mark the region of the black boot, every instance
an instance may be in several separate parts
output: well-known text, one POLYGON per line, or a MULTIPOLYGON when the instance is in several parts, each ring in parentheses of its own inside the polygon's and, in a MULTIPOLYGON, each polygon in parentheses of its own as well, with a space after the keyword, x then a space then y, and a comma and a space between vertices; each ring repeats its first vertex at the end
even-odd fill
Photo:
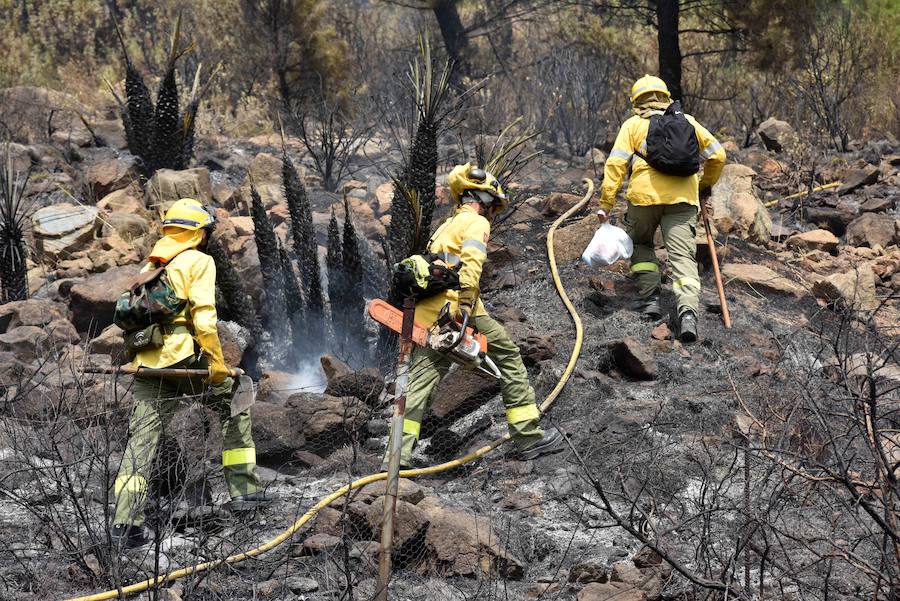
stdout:
POLYGON ((656 320, 660 318, 662 314, 659 294, 654 294, 652 296, 642 300, 639 306, 639 309, 643 316, 652 320, 656 320))
POLYGON ((679 316, 679 340, 683 343, 692 343, 696 341, 698 337, 697 328, 697 317, 693 310, 686 310, 679 316))
POLYGON ((564 446, 563 436, 559 431, 554 428, 545 431, 542 438, 530 446, 523 449, 517 449, 508 454, 508 458, 522 461, 535 459, 541 456, 555 453, 563 450, 564 446))
POLYGON ((252 511, 267 506, 279 498, 276 494, 265 491, 257 491, 257 492, 241 495, 234 497, 226 504, 226 508, 233 512, 241 512, 252 511))
POLYGON ((129 524, 113 524, 110 534, 113 545, 124 550, 141 548, 151 543, 151 539, 143 527, 129 524))

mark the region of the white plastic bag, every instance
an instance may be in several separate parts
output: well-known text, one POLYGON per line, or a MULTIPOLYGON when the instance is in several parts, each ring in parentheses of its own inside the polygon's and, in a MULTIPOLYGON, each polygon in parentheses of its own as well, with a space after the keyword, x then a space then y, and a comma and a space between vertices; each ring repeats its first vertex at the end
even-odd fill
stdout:
POLYGON ((630 258, 633 252, 633 242, 624 230, 605 222, 596 232, 582 255, 582 260, 590 266, 608 266, 621 259, 630 258))

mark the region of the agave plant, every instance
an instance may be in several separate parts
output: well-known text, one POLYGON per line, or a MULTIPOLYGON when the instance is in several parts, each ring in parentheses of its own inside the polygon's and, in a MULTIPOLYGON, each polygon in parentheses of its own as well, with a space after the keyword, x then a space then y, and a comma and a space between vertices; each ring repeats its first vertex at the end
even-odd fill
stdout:
POLYGON ((343 233, 342 256, 343 273, 345 290, 344 303, 345 320, 347 324, 346 332, 353 350, 365 351, 365 323, 364 319, 365 301, 363 293, 364 285, 364 278, 362 260, 359 244, 359 240, 352 222, 350 207, 346 194, 344 200, 345 217, 343 233))
POLYGON ((344 282, 341 232, 333 205, 329 222, 326 261, 326 265, 328 276, 328 293, 333 326, 336 338, 340 339, 343 334, 345 324, 343 323, 345 286, 344 282))
POLYGON ((145 83, 129 55, 124 37, 116 23, 115 28, 121 45, 126 67, 125 92, 126 97, 124 103, 110 83, 106 82, 119 107, 129 149, 133 154, 141 159, 145 176, 150 177, 158 168, 185 169, 193 156, 196 116, 202 98, 208 90, 217 69, 213 71, 205 85, 200 86, 201 64, 197 69, 185 112, 180 111, 179 94, 175 70, 177 60, 192 49, 192 44, 180 47, 181 18, 180 14, 176 21, 164 75, 160 83, 155 104, 145 83))
POLYGON ((216 266, 216 284, 225 301, 228 317, 249 330, 255 341, 259 342, 262 335, 262 328, 254 308, 252 300, 246 290, 241 279, 230 258, 227 251, 215 235, 207 242, 206 251, 213 259, 216 266))
POLYGON ((24 234, 24 222, 26 218, 25 190, 31 174, 30 166, 21 178, 14 170, 10 145, 7 142, 5 160, 0 161, 0 303, 26 299, 28 294, 27 275, 27 258, 24 234))
POLYGON ((252 203, 251 212, 254 225, 254 237, 256 242, 266 298, 263 312, 265 324, 273 339, 282 341, 290 339, 290 331, 285 294, 284 276, 277 238, 275 234, 256 187, 251 180, 251 195, 252 203))

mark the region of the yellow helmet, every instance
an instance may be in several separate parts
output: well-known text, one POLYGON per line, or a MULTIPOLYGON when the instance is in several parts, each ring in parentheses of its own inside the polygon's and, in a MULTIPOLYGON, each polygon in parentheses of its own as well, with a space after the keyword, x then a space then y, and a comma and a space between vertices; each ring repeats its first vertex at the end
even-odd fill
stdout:
POLYGON ((633 104, 641 95, 651 92, 660 92, 671 98, 670 93, 665 82, 657 76, 645 75, 637 80, 633 85, 631 89, 631 100, 633 104))
POLYGON ((463 165, 457 165, 448 175, 448 184, 452 198, 459 206, 468 198, 470 202, 478 202, 492 208, 496 207, 498 211, 502 211, 508 206, 508 198, 496 177, 489 172, 474 166, 470 162, 463 165))
POLYGON ((166 228, 178 228, 192 231, 213 226, 215 223, 215 216, 203 206, 199 201, 189 198, 182 198, 174 203, 166 212, 162 224, 162 228, 165 233, 166 228))

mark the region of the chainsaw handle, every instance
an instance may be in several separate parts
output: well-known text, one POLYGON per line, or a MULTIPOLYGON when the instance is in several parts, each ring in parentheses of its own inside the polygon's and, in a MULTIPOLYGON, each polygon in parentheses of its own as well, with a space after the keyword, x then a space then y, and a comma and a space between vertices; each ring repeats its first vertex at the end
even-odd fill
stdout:
POLYGON ((459 326, 461 334, 453 344, 449 346, 447 350, 451 351, 457 347, 462 341, 465 337, 465 335, 468 325, 469 317, 469 313, 466 311, 461 309, 460 312, 463 316, 462 322, 459 326))

